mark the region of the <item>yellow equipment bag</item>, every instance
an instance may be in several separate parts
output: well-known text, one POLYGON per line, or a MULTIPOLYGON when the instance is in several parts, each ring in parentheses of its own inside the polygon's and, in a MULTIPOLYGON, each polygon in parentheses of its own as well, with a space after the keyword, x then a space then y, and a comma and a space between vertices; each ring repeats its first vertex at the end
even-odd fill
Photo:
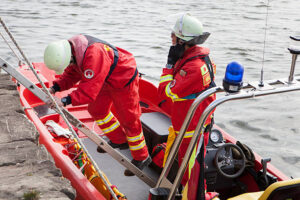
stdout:
POLYGON ((176 138, 176 136, 173 126, 170 126, 168 130, 169 130, 169 133, 167 141, 165 153, 164 157, 163 166, 164 167, 169 153, 172 146, 176 138))

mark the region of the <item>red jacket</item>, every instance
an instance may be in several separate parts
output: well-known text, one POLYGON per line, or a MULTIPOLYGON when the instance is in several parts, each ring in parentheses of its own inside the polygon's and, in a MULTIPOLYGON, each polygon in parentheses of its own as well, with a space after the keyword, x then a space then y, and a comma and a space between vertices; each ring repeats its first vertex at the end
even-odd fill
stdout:
MULTIPOLYGON (((189 60, 188 59, 199 55, 203 55, 203 57, 209 54, 209 49, 204 47, 194 46, 185 51, 182 59, 178 60, 175 65, 173 69, 164 68, 162 73, 158 90, 160 98, 163 99, 169 98, 173 101, 172 110, 172 124, 176 132, 179 131, 189 109, 194 99, 193 94, 200 92, 209 87, 211 80, 208 69, 203 59, 196 58, 189 60)), ((187 131, 194 131, 201 115, 205 108, 216 98, 214 94, 203 101, 199 106, 189 127, 187 131)), ((211 119, 212 118, 208 117, 206 124, 210 123, 211 119)), ((215 66, 213 63, 214 72, 215 74, 215 66)), ((191 133, 190 137, 193 135, 191 133)))
POLYGON ((136 72, 136 63, 133 55, 129 52, 120 48, 116 48, 118 52, 119 56, 117 64, 115 68, 107 80, 105 80, 114 61, 114 50, 108 45, 101 43, 94 43, 89 46, 89 39, 83 35, 77 35, 69 39, 69 41, 72 45, 72 53, 76 59, 76 64, 71 64, 67 67, 62 75, 56 80, 53 82, 58 84, 60 88, 60 91, 66 90, 74 86, 78 81, 79 83, 78 88, 69 95, 71 97, 72 105, 76 106, 77 105, 86 104, 94 101, 104 84, 108 84, 114 88, 123 88, 129 82, 136 72))

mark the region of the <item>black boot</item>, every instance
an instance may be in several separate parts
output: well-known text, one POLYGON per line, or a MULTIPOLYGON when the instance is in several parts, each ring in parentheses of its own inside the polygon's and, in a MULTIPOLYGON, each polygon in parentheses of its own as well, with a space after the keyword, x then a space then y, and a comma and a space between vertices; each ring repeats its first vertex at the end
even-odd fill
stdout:
MULTIPOLYGON (((115 148, 119 148, 120 150, 127 149, 129 148, 128 143, 117 144, 113 143, 110 141, 108 141, 108 143, 111 147, 115 149, 115 148)), ((106 153, 106 151, 99 146, 97 148, 97 152, 102 153, 106 153)))
MULTIPOLYGON (((133 164, 138 168, 141 170, 146 166, 148 166, 152 161, 151 157, 149 155, 145 160, 141 161, 138 161, 134 159, 130 162, 133 164)), ((134 172, 133 174, 129 169, 127 169, 124 171, 124 175, 127 176, 134 176, 134 172)))

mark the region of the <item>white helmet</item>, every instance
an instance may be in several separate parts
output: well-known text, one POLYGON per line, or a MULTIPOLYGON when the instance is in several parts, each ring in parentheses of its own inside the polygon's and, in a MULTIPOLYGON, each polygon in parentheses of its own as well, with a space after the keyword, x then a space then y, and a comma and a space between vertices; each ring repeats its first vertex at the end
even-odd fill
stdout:
POLYGON ((59 40, 61 41, 56 41, 49 44, 46 48, 44 54, 44 62, 49 69, 53 70, 58 74, 62 74, 65 68, 70 64, 71 56, 71 46, 68 40, 59 40))
POLYGON ((204 42, 210 34, 206 32, 203 32, 203 26, 201 22, 196 18, 192 16, 190 16, 192 15, 188 13, 180 16, 177 20, 172 30, 175 33, 176 37, 177 37, 187 42, 197 38, 197 44, 200 44, 204 42))

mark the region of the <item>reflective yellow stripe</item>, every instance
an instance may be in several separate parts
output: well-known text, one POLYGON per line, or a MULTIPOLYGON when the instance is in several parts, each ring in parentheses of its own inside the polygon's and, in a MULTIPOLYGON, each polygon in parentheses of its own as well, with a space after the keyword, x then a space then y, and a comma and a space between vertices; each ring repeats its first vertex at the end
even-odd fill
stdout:
POLYGON ((173 79, 173 75, 164 75, 166 76, 161 76, 160 79, 160 83, 168 81, 172 81, 173 79))
POLYGON ((188 168, 189 166, 188 171, 189 169, 189 175, 188 173, 190 179, 192 169, 194 166, 197 154, 196 156, 197 146, 197 144, 194 148, 194 149, 190 158, 188 168))
POLYGON ((170 84, 171 83, 168 83, 165 89, 165 91, 166 95, 174 101, 174 100, 179 98, 176 94, 172 93, 170 87, 169 88, 170 84))
POLYGON ((142 149, 146 144, 145 145, 145 140, 143 140, 139 145, 131 146, 129 145, 130 150, 133 150, 131 151, 142 149))
POLYGON ((118 125, 120 125, 118 121, 117 121, 109 127, 101 130, 106 134, 113 131, 117 128, 120 126, 118 125))
POLYGON ((191 99, 189 99, 178 98, 176 99, 172 101, 186 101, 191 99))
POLYGON ((109 122, 113 117, 114 117, 112 113, 111 112, 103 119, 101 119, 96 121, 98 125, 102 125, 109 122))
POLYGON ((207 72, 208 74, 208 69, 205 63, 201 68, 201 72, 202 76, 206 74, 207 72))
POLYGON ((189 138, 193 136, 194 132, 195 131, 189 131, 191 132, 186 132, 184 138, 189 138))
POLYGON ((127 137, 128 142, 135 142, 142 139, 143 135, 143 132, 141 132, 138 136, 132 137, 127 137))
MULTIPOLYGON (((191 130, 193 131, 189 131, 185 132, 184 138, 189 138, 193 137, 193 135, 195 131, 196 130, 191 130)), ((175 134, 178 135, 179 133, 179 131, 175 131, 175 134)), ((204 129, 205 129, 207 125, 208 124, 204 125, 204 129)))
POLYGON ((168 97, 172 99, 173 102, 178 101, 186 101, 191 99, 186 99, 180 98, 174 93, 172 93, 170 86, 171 83, 172 82, 168 83, 165 89, 165 92, 168 97))
MULTIPOLYGON (((191 138, 193 136, 194 132, 194 129, 193 131, 189 131, 185 133, 184 138, 191 138)), ((179 131, 175 131, 176 135, 180 134, 179 133, 179 131)))

